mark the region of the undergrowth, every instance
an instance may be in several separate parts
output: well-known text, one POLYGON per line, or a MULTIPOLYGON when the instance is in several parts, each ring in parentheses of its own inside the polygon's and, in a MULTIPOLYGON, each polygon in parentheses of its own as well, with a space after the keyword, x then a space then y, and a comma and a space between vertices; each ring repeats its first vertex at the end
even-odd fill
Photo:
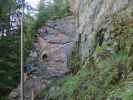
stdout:
POLYGON ((133 98, 133 93, 132 89, 133 84, 132 80, 133 74, 130 74, 130 81, 128 80, 129 78, 129 73, 127 77, 127 73, 128 58, 127 54, 120 53, 118 54, 112 54, 111 57, 104 60, 99 61, 92 64, 91 65, 91 61, 87 66, 82 67, 75 75, 72 74, 62 79, 59 79, 53 80, 47 89, 44 89, 40 96, 45 97, 49 100, 108 100, 118 100, 116 99, 111 99, 114 98, 120 98, 120 100, 132 100, 129 98, 133 98), (125 90, 125 92, 124 93, 120 90, 125 90), (129 91, 130 93, 130 94, 128 93, 129 91), (122 88, 120 87, 123 86, 122 88), (124 95, 124 99, 123 97, 124 95))

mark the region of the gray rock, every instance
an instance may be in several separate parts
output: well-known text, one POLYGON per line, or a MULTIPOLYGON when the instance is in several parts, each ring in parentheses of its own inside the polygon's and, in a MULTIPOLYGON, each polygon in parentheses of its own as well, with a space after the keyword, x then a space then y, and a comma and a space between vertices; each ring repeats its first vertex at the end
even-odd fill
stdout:
MULTIPOLYGON (((108 40, 103 42, 106 42, 111 43, 111 40, 108 38, 112 38, 112 36, 108 36, 106 33, 111 32, 111 31, 113 28, 112 23, 113 19, 112 16, 116 14, 118 14, 119 17, 117 18, 123 18, 123 20, 132 18, 129 14, 132 8, 133 2, 132 0, 69 0, 70 4, 70 12, 71 10, 74 14, 76 18, 76 25, 77 23, 76 32, 79 33, 81 33, 81 45, 80 52, 82 60, 83 60, 90 55, 90 50, 93 50, 94 45, 93 45, 95 41, 94 40, 95 33, 99 32, 102 29, 106 29, 105 31, 105 39, 108 40), (128 10, 123 10, 123 8, 126 8, 126 6, 128 10), (86 39, 85 39, 84 38, 85 34, 87 36, 86 39), (120 12, 121 10, 121 14, 120 12), (85 41, 83 40, 87 40, 85 41)), ((78 34, 77 35, 78 38, 78 34)))
MULTIPOLYGON (((42 33, 42 35, 44 34, 44 37, 42 38, 38 38, 40 39, 37 44, 41 44, 41 46, 37 49, 39 49, 38 52, 32 51, 31 51, 29 56, 27 59, 26 63, 30 64, 34 65, 33 66, 32 70, 36 70, 30 74, 30 79, 25 81, 24 84, 24 100, 31 100, 33 91, 35 92, 35 96, 37 96, 42 89, 46 87, 46 82, 42 82, 43 80, 50 79, 57 77, 61 77, 63 76, 70 71, 68 67, 67 66, 67 59, 69 55, 73 44, 69 37, 59 31, 58 27, 63 27, 61 26, 62 24, 66 24, 66 22, 61 22, 65 20, 65 21, 69 19, 62 19, 62 21, 58 20, 52 22, 48 22, 52 25, 57 24, 56 29, 52 28, 56 26, 52 26, 49 28, 47 29, 52 33, 52 32, 55 34, 48 34, 42 33)), ((19 92, 16 92, 12 91, 10 96, 8 97, 12 97, 16 99, 13 100, 20 100, 20 96, 19 92), (16 98, 17 96, 19 98, 16 98)), ((15 89, 18 90, 19 90, 19 88, 15 89)), ((64 29, 66 26, 64 25, 64 29)), ((70 29, 69 31, 71 31, 70 29)), ((9 99, 11 100, 13 99, 9 99)))
POLYGON ((9 100, 17 100, 19 96, 20 91, 18 86, 18 88, 13 90, 12 90, 11 94, 10 92, 8 99, 9 97, 9 100))

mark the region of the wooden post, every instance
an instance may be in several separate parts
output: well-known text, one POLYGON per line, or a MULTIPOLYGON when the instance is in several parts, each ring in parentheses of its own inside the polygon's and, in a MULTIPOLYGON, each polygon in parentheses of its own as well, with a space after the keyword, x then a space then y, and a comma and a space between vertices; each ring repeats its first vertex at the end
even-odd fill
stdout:
POLYGON ((34 90, 32 91, 31 100, 34 100, 34 90))

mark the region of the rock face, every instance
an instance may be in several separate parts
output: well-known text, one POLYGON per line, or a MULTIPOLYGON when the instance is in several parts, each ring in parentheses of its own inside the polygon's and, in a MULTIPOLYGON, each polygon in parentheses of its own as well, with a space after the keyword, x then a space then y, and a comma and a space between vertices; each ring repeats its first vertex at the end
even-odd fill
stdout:
POLYGON ((51 20, 48 21, 45 27, 44 26, 39 29, 39 32, 40 30, 42 34, 43 33, 46 31, 44 29, 47 27, 49 34, 58 33, 59 32, 64 33, 68 36, 69 36, 70 39, 73 39, 75 37, 76 33, 75 29, 76 31, 74 16, 68 16, 61 19, 51 20))
POLYGON ((43 76, 47 78, 52 77, 56 77, 61 76, 70 70, 67 68, 67 64, 68 60, 67 58, 70 52, 70 48, 71 49, 73 44, 71 40, 65 35, 62 33, 54 33, 56 34, 52 34, 45 36, 43 41, 40 42, 44 42, 41 44, 45 44, 40 48, 39 61, 41 61, 42 62, 40 66, 43 65, 47 66, 47 74, 46 76, 42 68, 44 67, 37 68, 39 66, 35 66, 37 67, 35 68, 41 70, 37 72, 41 75, 41 77, 43 76))
MULTIPOLYGON (((41 36, 37 37, 37 41, 38 42, 34 43, 35 48, 39 50, 39 52, 38 53, 33 51, 31 51, 31 53, 26 63, 29 63, 33 65, 33 68, 31 69, 35 70, 31 73, 31 78, 25 81, 24 84, 24 100, 33 100, 32 98, 37 96, 42 89, 46 87, 50 79, 57 77, 61 77, 65 75, 65 74, 69 72, 68 64, 68 57, 70 54, 71 49, 73 45, 73 44, 72 40, 66 35, 72 34, 74 31, 73 21, 73 17, 71 16, 59 20, 51 21, 50 20, 47 24, 47 26, 43 27, 40 29, 39 30, 41 34, 41 36), (47 28, 48 32, 49 33, 45 34, 45 28, 47 28)), ((20 86, 18 86, 18 88, 13 90, 10 94, 9 97, 10 100, 20 100, 20 94, 19 89, 20 91, 20 86)))
MULTIPOLYGON (((84 62, 88 59, 86 58, 92 57, 93 54, 97 61, 99 56, 95 56, 97 52, 96 53, 96 48, 99 47, 103 47, 105 50, 105 52, 113 53, 117 47, 117 50, 115 51, 119 51, 123 49, 122 47, 128 49, 129 55, 131 55, 129 51, 133 52, 133 49, 128 47, 128 45, 124 46, 126 45, 122 44, 126 39, 126 44, 131 43, 132 39, 131 37, 131 41, 129 41, 131 34, 132 36, 133 30, 131 29, 127 29, 128 24, 132 29, 133 25, 133 0, 69 0, 70 4, 70 10, 74 15, 74 17, 70 16, 62 19, 49 21, 48 20, 47 27, 50 35, 44 34, 43 30, 43 26, 41 29, 40 28, 42 36, 44 40, 42 42, 43 45, 39 46, 39 49, 41 46, 41 52, 39 58, 39 63, 36 59, 37 63, 33 68, 37 69, 36 73, 34 75, 42 80, 43 79, 48 79, 52 77, 58 77, 62 76, 69 71, 67 64, 67 57, 68 57, 72 47, 73 43, 68 37, 72 37, 70 38, 77 41, 75 42, 78 43, 78 49, 80 50, 77 50, 83 62, 84 62), (63 34, 63 33, 67 34, 67 36, 63 34)), ((11 95, 15 98, 16 94, 14 91, 11 95)), ((30 85, 26 85, 29 87, 32 86, 34 82, 30 82, 30 85)), ((12 99, 15 100, 20 100, 18 99, 12 99)), ((28 84, 28 80, 26 84, 28 84)), ((26 100, 30 100, 29 98, 26 100)), ((31 91, 30 94, 31 96, 31 91)))
MULTIPOLYGON (((94 51, 93 46, 95 45, 94 42, 94 37, 98 32, 103 31, 104 33, 110 33, 108 32, 112 31, 113 25, 112 27, 113 20, 112 16, 113 16, 118 13, 122 13, 123 14, 119 15, 119 18, 127 19, 132 17, 131 12, 132 12, 132 8, 133 0, 69 0, 70 4, 70 9, 74 14, 76 18, 76 22, 77 26, 76 31, 77 29, 77 33, 81 34, 81 51, 80 53, 82 57, 82 61, 83 60, 87 57, 94 51), (124 13, 125 11, 125 15, 124 13)), ((106 38, 108 34, 106 34, 106 38)))

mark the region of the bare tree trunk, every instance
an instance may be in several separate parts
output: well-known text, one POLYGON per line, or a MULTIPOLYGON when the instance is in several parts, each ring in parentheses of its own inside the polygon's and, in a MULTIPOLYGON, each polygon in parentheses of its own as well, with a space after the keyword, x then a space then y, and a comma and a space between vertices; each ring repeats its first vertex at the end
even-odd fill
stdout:
POLYGON ((35 96, 34 95, 34 89, 32 92, 31 100, 34 100, 35 96))

